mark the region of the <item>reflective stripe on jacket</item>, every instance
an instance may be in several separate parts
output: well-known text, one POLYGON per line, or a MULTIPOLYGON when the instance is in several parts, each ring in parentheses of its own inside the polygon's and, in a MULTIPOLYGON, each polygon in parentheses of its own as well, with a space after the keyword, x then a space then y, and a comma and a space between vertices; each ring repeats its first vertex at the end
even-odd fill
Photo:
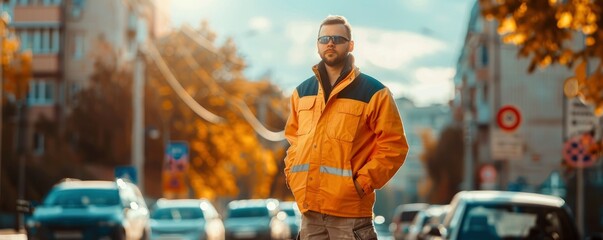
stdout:
POLYGON ((385 86, 375 79, 358 71, 355 67, 339 82, 334 86, 326 103, 317 64, 313 69, 316 74, 297 87, 291 97, 291 111, 285 129, 285 135, 290 144, 285 161, 285 173, 287 183, 294 195, 300 210, 304 212, 310 210, 326 214, 343 217, 371 217, 375 198, 374 189, 379 189, 387 183, 404 162, 408 151, 408 147, 401 118, 391 93, 385 86), (355 179, 366 193, 361 199, 354 185, 355 179))

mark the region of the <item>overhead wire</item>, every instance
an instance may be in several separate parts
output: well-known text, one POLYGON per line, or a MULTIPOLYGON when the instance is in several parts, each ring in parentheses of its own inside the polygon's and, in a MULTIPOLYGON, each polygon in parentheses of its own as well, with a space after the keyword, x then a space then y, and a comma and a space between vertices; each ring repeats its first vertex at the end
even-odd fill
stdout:
MULTIPOLYGON (((151 57, 170 86, 184 103, 200 117, 211 123, 220 123, 224 121, 223 118, 211 112, 202 106, 193 98, 186 91, 178 81, 170 69, 160 53, 154 43, 147 43, 145 47, 147 55, 151 57)), ((195 73, 200 79, 210 85, 212 89, 216 89, 239 110, 246 121, 247 121, 257 134, 267 140, 275 142, 285 140, 284 131, 275 132, 268 129, 261 123, 244 101, 229 96, 224 89, 214 82, 208 81, 196 71, 195 73)), ((194 30, 190 27, 186 25, 180 29, 184 35, 188 37, 199 46, 219 56, 219 51, 208 41, 194 34, 194 30)), ((182 45, 177 45, 181 51, 186 56, 185 60, 191 70, 201 69, 199 65, 188 50, 182 49, 182 45)), ((233 59, 227 59, 230 61, 237 61, 233 59)))
MULTIPOLYGON (((243 101, 239 99, 228 96, 225 90, 213 82, 207 80, 197 72, 195 72, 198 77, 203 81, 208 82, 218 89, 220 93, 234 105, 241 113, 245 119, 256 132, 257 133, 264 138, 271 141, 281 141, 285 139, 284 135, 284 131, 275 132, 271 131, 264 126, 257 118, 253 113, 247 104, 243 101)), ((185 56, 185 61, 191 69, 201 69, 198 63, 193 57, 191 53, 185 49, 184 50, 182 44, 177 46, 183 51, 179 51, 185 56)))
POLYGON ((209 122, 215 124, 223 122, 225 120, 223 118, 211 112, 202 106, 192 98, 180 84, 163 59, 157 48, 154 43, 146 43, 145 46, 144 51, 155 63, 166 80, 170 86, 182 101, 194 112, 200 117, 209 122))

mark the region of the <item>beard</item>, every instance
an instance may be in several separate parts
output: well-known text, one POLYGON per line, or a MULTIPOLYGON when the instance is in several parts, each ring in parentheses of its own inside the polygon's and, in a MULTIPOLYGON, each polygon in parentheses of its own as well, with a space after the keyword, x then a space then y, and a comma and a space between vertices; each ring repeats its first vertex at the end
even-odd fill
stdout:
POLYGON ((348 55, 348 52, 346 52, 342 54, 336 53, 321 53, 320 56, 324 63, 328 66, 333 67, 340 66, 344 64, 346 59, 348 55), (325 56, 329 54, 333 54, 337 56, 334 58, 327 58, 327 56, 325 56))

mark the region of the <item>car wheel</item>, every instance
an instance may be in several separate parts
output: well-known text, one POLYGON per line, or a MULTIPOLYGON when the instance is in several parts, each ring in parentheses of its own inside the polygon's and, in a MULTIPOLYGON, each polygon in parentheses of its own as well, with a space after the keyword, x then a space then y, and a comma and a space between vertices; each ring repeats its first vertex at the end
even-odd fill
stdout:
POLYGON ((126 236, 125 229, 121 228, 123 229, 118 230, 115 234, 115 238, 113 239, 118 240, 126 240, 126 236))

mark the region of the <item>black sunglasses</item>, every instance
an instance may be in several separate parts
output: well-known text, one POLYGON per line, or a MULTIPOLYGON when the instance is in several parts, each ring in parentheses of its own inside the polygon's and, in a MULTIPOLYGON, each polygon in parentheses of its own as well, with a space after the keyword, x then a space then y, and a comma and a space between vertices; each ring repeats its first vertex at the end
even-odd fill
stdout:
POLYGON ((334 44, 342 44, 349 41, 350 40, 345 37, 341 36, 322 36, 318 38, 318 43, 323 44, 328 44, 332 39, 334 44))

